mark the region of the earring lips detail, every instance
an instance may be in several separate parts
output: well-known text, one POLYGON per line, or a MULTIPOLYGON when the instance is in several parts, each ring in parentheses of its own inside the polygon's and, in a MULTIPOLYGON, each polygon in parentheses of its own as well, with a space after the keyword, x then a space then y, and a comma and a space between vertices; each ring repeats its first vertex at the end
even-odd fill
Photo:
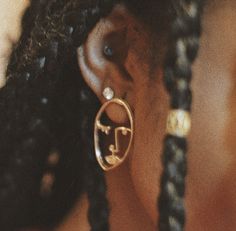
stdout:
POLYGON ((113 98, 115 92, 110 88, 105 88, 103 94, 105 98, 110 100, 103 104, 97 115, 95 120, 94 131, 94 136, 95 152, 96 158, 99 164, 104 171, 108 171, 116 168, 124 162, 127 157, 131 147, 133 141, 134 127, 133 117, 132 112, 128 103, 121 99, 117 98, 113 98), (115 104, 121 106, 126 112, 129 122, 129 127, 127 124, 124 126, 116 126, 118 127, 108 125, 104 125, 101 121, 104 114, 106 110, 111 104, 115 104), (100 143, 101 143, 101 135, 106 138, 111 136, 114 135, 114 143, 109 145, 102 150, 100 143), (125 140, 126 146, 124 150, 121 147, 121 141, 123 144, 125 140), (103 152, 107 152, 104 155, 103 152))

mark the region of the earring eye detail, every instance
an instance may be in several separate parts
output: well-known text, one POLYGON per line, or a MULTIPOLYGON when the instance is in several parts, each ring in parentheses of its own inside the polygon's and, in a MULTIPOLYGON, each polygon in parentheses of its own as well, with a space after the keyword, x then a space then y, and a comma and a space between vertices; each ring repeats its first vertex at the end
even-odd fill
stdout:
POLYGON ((95 121, 94 132, 94 136, 95 152, 96 158, 99 164, 104 171, 108 171, 113 169, 117 167, 123 163, 127 157, 133 142, 134 127, 133 116, 130 108, 126 101, 116 98, 107 102, 102 106, 97 115, 95 121), (103 123, 102 118, 106 110, 111 104, 116 104, 122 107, 126 111, 129 122, 123 126, 123 125, 115 127, 116 126, 105 125, 105 123, 108 123, 106 119, 103 123), (106 142, 103 148, 101 147, 102 139, 107 139, 115 141, 111 144, 107 145, 106 142))

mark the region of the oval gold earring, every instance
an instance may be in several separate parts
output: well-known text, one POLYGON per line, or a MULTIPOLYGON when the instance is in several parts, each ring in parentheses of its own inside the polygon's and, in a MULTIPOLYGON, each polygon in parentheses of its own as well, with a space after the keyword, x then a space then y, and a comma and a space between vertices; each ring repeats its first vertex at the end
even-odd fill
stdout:
MULTIPOLYGON (((110 100, 103 104, 96 116, 94 128, 94 136, 95 152, 96 158, 99 164, 104 171, 108 171, 118 167, 124 162, 127 157, 133 143, 134 125, 132 112, 128 103, 123 100, 119 98, 111 98, 111 94, 114 96, 114 92, 112 93, 112 89, 108 88, 104 90, 105 94, 107 92, 108 97, 110 100), (101 117, 103 117, 107 108, 112 104, 116 104, 123 108, 127 115, 129 122, 124 125, 117 126, 105 125, 109 119, 105 118, 103 122, 101 117), (105 140, 113 138, 111 139, 114 140, 113 144, 104 144, 105 147, 101 148, 101 140, 102 136, 105 140)), ((103 94, 106 99, 107 97, 105 95, 103 94)))

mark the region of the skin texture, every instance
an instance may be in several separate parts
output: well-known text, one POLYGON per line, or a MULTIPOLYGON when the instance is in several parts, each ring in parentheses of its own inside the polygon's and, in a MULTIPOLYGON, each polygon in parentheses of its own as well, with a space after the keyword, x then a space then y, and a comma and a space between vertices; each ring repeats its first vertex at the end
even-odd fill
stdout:
POLYGON ((236 14, 234 10, 236 6, 236 1, 227 1, 224 3, 214 4, 210 5, 204 23, 204 31, 201 51, 200 56, 194 68, 196 77, 193 86, 196 93, 193 111, 193 132, 190 140, 191 144, 189 162, 190 176, 188 179, 189 186, 188 195, 188 204, 192 211, 192 221, 196 215, 203 221, 199 228, 209 227, 209 230, 234 230, 236 226, 235 219, 236 212, 235 175, 235 136, 235 102, 236 98, 235 91, 236 49, 236 44, 235 40, 236 32, 236 28, 234 22, 236 18, 236 14), (216 29, 219 28, 220 32, 216 29))
MULTIPOLYGON (((223 3, 216 1, 207 6, 204 18, 204 29, 199 59, 194 66, 195 79, 193 85, 195 96, 193 104, 193 129, 190 136, 189 171, 187 182, 187 194, 186 203, 188 211, 188 217, 186 230, 234 230, 236 226, 234 222, 236 211, 235 201, 236 197, 234 192, 235 184, 233 180, 236 175, 233 167, 235 162, 234 152, 235 148, 233 116, 235 112, 234 77, 236 65, 236 58, 235 27, 234 22, 236 18, 234 1, 227 1, 223 3), (227 36, 219 36, 219 31, 227 36)), ((155 230, 153 225, 156 220, 156 196, 159 190, 160 175, 162 171, 160 161, 162 142, 165 132, 165 120, 168 108, 168 98, 163 87, 161 69, 151 58, 151 47, 152 41, 147 30, 137 21, 121 9, 119 13, 123 16, 108 19, 108 23, 115 24, 114 28, 103 24, 96 27, 84 47, 84 54, 78 60, 87 59, 87 67, 81 66, 86 80, 103 103, 104 101, 101 95, 104 86, 111 86, 119 97, 126 95, 126 99, 134 110, 135 128, 135 139, 128 163, 126 176, 119 180, 119 187, 126 187, 125 194, 128 195, 134 193, 133 203, 140 203, 148 214, 150 226, 146 226, 145 230, 155 230), (122 24, 122 18, 127 23, 126 36, 121 37, 118 44, 125 44, 119 49, 117 57, 125 50, 126 58, 122 66, 129 74, 132 80, 130 84, 120 72, 112 70, 120 70, 119 62, 115 60, 108 62, 101 54, 103 41, 107 39, 107 33, 116 30, 117 38, 122 24), (128 177, 130 183, 126 182, 128 177), (107 72, 112 74, 107 76, 107 72)), ((107 174, 110 192, 116 187, 117 178, 125 174, 122 168, 107 174)), ((124 210, 120 210, 113 206, 113 211, 117 213, 111 223, 113 230, 123 230, 121 225, 124 220, 117 221, 117 217, 121 217, 124 210)), ((129 220, 136 220, 136 224, 130 230, 139 230, 139 210, 129 215, 129 220)), ((115 121, 120 120, 117 112, 113 114, 107 111, 111 120, 115 121)), ((130 203, 128 196, 120 201, 120 203, 130 203)), ((110 201, 116 200, 114 194, 110 193, 110 201)), ((161 50, 158 46, 155 51, 158 55, 161 50)))
POLYGON ((11 0, 7 1, 3 0, 0 0, 0 7, 1 5, 0 14, 0 19, 1 23, 0 32, 0 87, 2 87, 5 83, 5 73, 8 61, 12 46, 18 39, 20 35, 21 29, 20 25, 21 21, 22 15, 29 2, 28 0, 11 0))
MULTIPOLYGON (((108 189, 108 196, 111 208, 111 231, 117 231, 124 230, 153 231, 158 214, 156 212, 156 201, 159 190, 160 175, 162 171, 160 160, 162 148, 162 141, 165 134, 165 123, 168 110, 168 96, 163 86, 161 65, 165 46, 160 38, 152 33, 123 7, 117 7, 110 16, 100 22, 93 30, 84 46, 78 50, 78 62, 87 83, 104 104, 105 100, 102 96, 103 88, 109 86, 113 88, 117 96, 125 99, 130 105, 134 113, 135 127, 135 137, 133 147, 128 160, 119 168, 106 174, 108 189), (108 60, 102 53, 104 45, 108 43, 114 50, 114 58, 108 60), (153 55, 159 58, 154 59, 153 55)), ((236 110, 235 80, 236 70, 236 23, 236 2, 232 0, 226 1, 213 1, 207 6, 204 16, 204 28, 201 47, 199 56, 194 66, 194 74, 193 89, 194 93, 193 112, 193 124, 188 155, 189 167, 187 182, 187 192, 186 203, 188 211, 187 231, 205 230, 210 231, 231 231, 236 229, 236 201, 235 184, 236 171, 234 167, 236 163, 235 149, 236 125, 234 121, 236 110)), ((55 231, 77 230, 84 231, 90 230, 86 219, 87 201, 85 195, 75 206, 73 210, 55 231)), ((20 30, 18 21, 27 1, 22 0, 19 6, 13 7, 5 11, 9 16, 7 23, 15 22, 17 30, 7 30, 0 33, 7 35, 9 32, 16 40, 20 30)), ((106 111, 110 119, 115 122, 127 122, 119 107, 114 107, 106 111)), ((0 1, 0 7, 5 6, 4 1, 0 1)), ((112 138, 106 142, 112 142, 112 138)))

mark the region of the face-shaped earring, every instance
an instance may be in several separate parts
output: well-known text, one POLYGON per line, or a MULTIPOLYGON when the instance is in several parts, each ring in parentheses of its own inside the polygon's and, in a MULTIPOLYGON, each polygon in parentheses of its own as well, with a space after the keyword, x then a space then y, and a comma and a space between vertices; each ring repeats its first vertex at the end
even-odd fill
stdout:
POLYGON ((113 169, 117 167, 123 163, 127 157, 131 147, 133 141, 134 127, 133 116, 130 107, 127 102, 119 98, 114 98, 115 94, 113 90, 109 86, 103 90, 103 95, 108 101, 104 104, 103 104, 98 113, 95 120, 94 133, 95 152, 96 158, 99 164, 103 170, 108 171, 113 169), (128 121, 125 125, 120 124, 117 126, 109 125, 108 117, 104 116, 106 109, 112 105, 112 104, 120 106, 124 111, 127 115, 128 121), (114 140, 112 144, 107 144, 106 140, 114 140), (102 141, 106 141, 101 145, 102 141))

